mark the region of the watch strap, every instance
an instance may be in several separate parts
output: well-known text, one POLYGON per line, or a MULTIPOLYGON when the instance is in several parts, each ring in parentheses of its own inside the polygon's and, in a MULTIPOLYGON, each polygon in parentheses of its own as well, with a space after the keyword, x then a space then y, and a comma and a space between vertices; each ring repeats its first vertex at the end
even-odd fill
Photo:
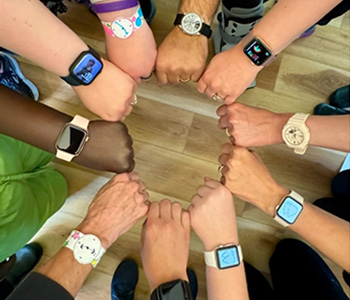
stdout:
POLYGON ((275 209, 275 215, 273 219, 278 223, 283 226, 287 228, 290 224, 281 218, 277 213, 279 208, 280 208, 284 201, 287 197, 291 197, 292 198, 303 206, 304 200, 304 199, 301 195, 296 192, 292 190, 291 191, 287 196, 283 197, 275 209))
POLYGON ((177 280, 176 280, 164 283, 157 287, 152 293, 150 299, 153 300, 193 300, 190 286, 188 281, 187 281, 179 279, 177 280), (177 291, 174 294, 176 293, 176 295, 168 294, 164 295, 163 290, 167 291, 168 293, 173 287, 174 289, 176 285, 177 287, 177 291), (178 289, 182 288, 182 295, 179 295, 180 291, 179 293, 178 289))
POLYGON ((204 255, 205 263, 207 266, 219 269, 218 263, 217 260, 217 255, 216 253, 218 248, 219 250, 221 247, 234 246, 238 249, 237 250, 239 258, 239 262, 242 262, 243 260, 243 255, 242 250, 240 245, 230 244, 226 244, 228 245, 221 245, 213 250, 211 251, 204 251, 204 255))
MULTIPOLYGON (((205 36, 209 39, 211 37, 212 33, 211 27, 202 20, 202 26, 199 32, 200 33, 205 36)), ((173 25, 181 25, 182 20, 185 15, 186 14, 178 13, 174 21, 173 25)))
MULTIPOLYGON (((105 3, 99 4, 94 4, 93 3, 92 8, 95 13, 105 13, 110 12, 123 10, 137 6, 139 4, 137 0, 121 0, 123 1, 118 1, 105 3)), ((97 1, 93 2, 96 3, 96 2, 97 1)))

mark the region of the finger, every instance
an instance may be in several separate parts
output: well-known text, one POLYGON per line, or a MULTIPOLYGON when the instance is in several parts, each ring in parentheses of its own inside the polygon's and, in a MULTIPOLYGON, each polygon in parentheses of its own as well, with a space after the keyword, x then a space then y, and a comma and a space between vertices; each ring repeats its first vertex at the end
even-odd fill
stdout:
POLYGON ((203 77, 198 81, 197 88, 197 89, 200 93, 204 94, 206 90, 207 86, 208 85, 204 82, 203 77))
POLYGON ((226 180, 224 176, 222 176, 220 180, 220 181, 224 186, 226 181, 226 180))
POLYGON ((187 211, 186 210, 182 210, 181 215, 181 219, 183 227, 189 231, 190 229, 190 213, 187 211))
MULTIPOLYGON (((226 165, 227 162, 229 158, 229 155, 225 154, 221 154, 219 157, 219 162, 222 166, 226 165)), ((221 170, 222 172, 222 167, 221 170)))
POLYGON ((202 200, 202 197, 197 194, 193 195, 195 196, 192 196, 191 201, 191 203, 194 207, 196 204, 197 203, 202 200))
POLYGON ((144 191, 139 194, 141 194, 143 198, 143 202, 147 205, 148 205, 147 202, 149 202, 149 193, 146 191, 144 191))
POLYGON ((156 74, 157 79, 159 83, 164 85, 168 83, 168 81, 167 74, 165 72, 161 71, 159 71, 157 70, 155 74, 156 74))
POLYGON ((131 105, 127 105, 129 106, 125 109, 124 113, 124 117, 128 116, 132 112, 133 108, 131 105))
POLYGON ((177 202, 173 202, 171 206, 171 208, 172 218, 176 220, 180 220, 181 219, 181 215, 182 209, 181 204, 177 202))
POLYGON ((163 199, 160 203, 160 216, 161 218, 170 219, 171 217, 171 203, 169 199, 163 199))
POLYGON ((223 116, 227 115, 227 105, 225 104, 223 105, 222 105, 218 108, 216 112, 218 116, 222 117, 223 116))
POLYGON ((150 205, 148 213, 148 218, 151 219, 156 219, 160 217, 160 204, 157 202, 152 202, 150 205))
POLYGON ((203 185, 204 186, 200 186, 197 190, 197 194, 202 197, 208 192, 208 190, 207 186, 203 185))
POLYGON ((221 129, 225 129, 229 127, 231 124, 229 123, 228 116, 226 115, 224 116, 223 116, 219 119, 218 123, 218 127, 221 129))
POLYGON ((226 104, 228 105, 234 103, 236 101, 237 97, 228 95, 225 99, 224 103, 225 101, 225 105, 226 104))
POLYGON ((208 188, 212 189, 215 189, 221 186, 221 183, 219 181, 211 179, 210 179, 206 181, 205 180, 205 184, 208 188))
POLYGON ((139 185, 138 192, 141 193, 145 191, 146 189, 145 184, 140 180, 137 181, 139 185))
POLYGON ((180 78, 180 74, 178 73, 173 72, 175 73, 169 73, 167 74, 168 78, 168 82, 172 84, 177 84, 181 81, 179 80, 180 78))
POLYGON ((230 143, 226 143, 224 144, 223 144, 221 149, 221 153, 224 154, 230 155, 233 151, 233 147, 234 148, 232 144, 230 143))
POLYGON ((221 95, 215 91, 209 86, 208 86, 205 91, 205 94, 209 96, 210 98, 214 98, 212 97, 216 94, 221 97, 221 95))
POLYGON ((181 72, 179 76, 179 81, 185 83, 191 81, 192 73, 186 72, 181 72))
POLYGON ((131 181, 138 181, 140 178, 139 174, 135 172, 131 172, 127 174, 129 174, 129 177, 131 181))

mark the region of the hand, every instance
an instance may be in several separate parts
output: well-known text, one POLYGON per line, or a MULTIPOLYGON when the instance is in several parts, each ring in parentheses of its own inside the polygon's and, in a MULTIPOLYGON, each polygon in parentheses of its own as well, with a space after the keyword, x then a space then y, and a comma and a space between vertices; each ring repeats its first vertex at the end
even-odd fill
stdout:
POLYGON ((89 208, 86 216, 82 222, 76 229, 86 233, 94 234, 99 237, 104 248, 109 248, 115 242, 118 237, 126 232, 134 226, 138 220, 145 216, 148 210, 148 205, 145 204, 149 197, 148 193, 145 190, 145 185, 139 178, 138 173, 125 173, 115 176, 106 184, 101 188, 95 197, 89 208))
POLYGON ((144 269, 152 291, 157 288, 160 284, 178 279, 188 280, 186 271, 189 253, 190 231, 190 220, 189 213, 181 209, 180 203, 171 203, 168 199, 164 199, 160 203, 156 202, 151 203, 146 221, 143 226, 141 241, 142 245, 141 256, 144 269))
POLYGON ((261 209, 269 215, 273 216, 275 212, 275 208, 282 198, 290 192, 287 189, 278 185, 275 180, 271 177, 270 173, 257 154, 248 150, 245 148, 232 146, 231 144, 223 144, 222 153, 219 158, 219 162, 223 165, 222 172, 223 177, 222 180, 227 188, 234 194, 241 199, 250 203, 261 209))
POLYGON ((103 59, 103 68, 101 72, 90 85, 86 86, 83 85, 72 87, 77 94, 84 105, 91 111, 107 121, 116 121, 125 119, 127 115, 131 114, 132 108, 131 104, 134 100, 134 95, 137 85, 135 81, 132 78, 110 62, 103 59))
POLYGON ((118 173, 129 172, 133 170, 135 164, 134 159, 134 152, 132 146, 133 141, 128 132, 128 128, 121 122, 109 122, 101 120, 97 120, 89 122, 89 139, 80 155, 74 158, 74 162, 78 163, 87 167, 103 171, 108 171, 118 173))
POLYGON ((282 132, 283 127, 287 122, 291 115, 292 114, 277 114, 265 109, 257 108, 236 102, 230 105, 224 105, 218 108, 217 113, 220 117, 218 127, 221 129, 227 129, 233 138, 234 145, 245 147, 254 146, 262 146, 283 143, 282 132))
POLYGON ((206 177, 205 180, 204 185, 199 187, 196 194, 192 198, 189 210, 191 218, 191 224, 194 230, 203 243, 206 251, 210 251, 221 244, 236 243, 238 240, 235 209, 230 191, 219 182, 206 177))
POLYGON ((190 80, 193 81, 197 81, 203 72, 208 54, 208 42, 206 37, 202 36, 191 36, 187 35, 176 25, 166 37, 159 47, 158 51, 158 55, 156 63, 156 75, 159 83, 164 84, 168 83, 179 84, 180 78, 185 82, 190 80))
POLYGON ((221 97, 225 102, 225 104, 231 104, 249 87, 262 67, 258 67, 252 64, 243 52, 241 43, 231 49, 218 54, 212 59, 198 83, 198 91, 207 95, 212 98, 215 94, 221 97))

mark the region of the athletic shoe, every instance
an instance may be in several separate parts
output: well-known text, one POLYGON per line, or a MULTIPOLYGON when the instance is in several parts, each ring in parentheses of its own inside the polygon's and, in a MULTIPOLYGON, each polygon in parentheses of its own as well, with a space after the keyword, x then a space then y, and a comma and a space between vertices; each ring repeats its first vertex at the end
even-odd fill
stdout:
POLYGON ((341 108, 347 110, 349 110, 350 106, 350 85, 348 85, 337 89, 337 90, 333 92, 329 98, 330 104, 336 107, 341 108))
POLYGON ((332 106, 326 103, 321 103, 314 107, 314 114, 317 115, 343 115, 350 114, 350 111, 347 111, 343 109, 332 106))

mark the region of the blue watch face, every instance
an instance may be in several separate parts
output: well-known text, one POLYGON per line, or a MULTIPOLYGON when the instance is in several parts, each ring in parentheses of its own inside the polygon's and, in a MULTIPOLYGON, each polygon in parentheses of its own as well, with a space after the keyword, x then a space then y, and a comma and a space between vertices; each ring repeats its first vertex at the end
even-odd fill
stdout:
POLYGON ((102 63, 91 54, 87 53, 78 63, 74 68, 73 72, 77 78, 78 77, 84 84, 90 84, 99 72, 101 71, 102 67, 102 63))
POLYGON ((240 260, 237 247, 235 246, 228 246, 221 248, 217 249, 217 257, 218 265, 219 269, 225 269, 237 266, 240 264, 240 260))
POLYGON ((258 39, 254 38, 244 49, 243 51, 254 64, 259 66, 261 65, 267 60, 271 57, 271 53, 269 49, 258 39))
POLYGON ((277 215, 285 221, 290 224, 293 224, 296 220, 300 214, 303 208, 301 204, 291 197, 286 197, 282 204, 277 211, 277 215))

